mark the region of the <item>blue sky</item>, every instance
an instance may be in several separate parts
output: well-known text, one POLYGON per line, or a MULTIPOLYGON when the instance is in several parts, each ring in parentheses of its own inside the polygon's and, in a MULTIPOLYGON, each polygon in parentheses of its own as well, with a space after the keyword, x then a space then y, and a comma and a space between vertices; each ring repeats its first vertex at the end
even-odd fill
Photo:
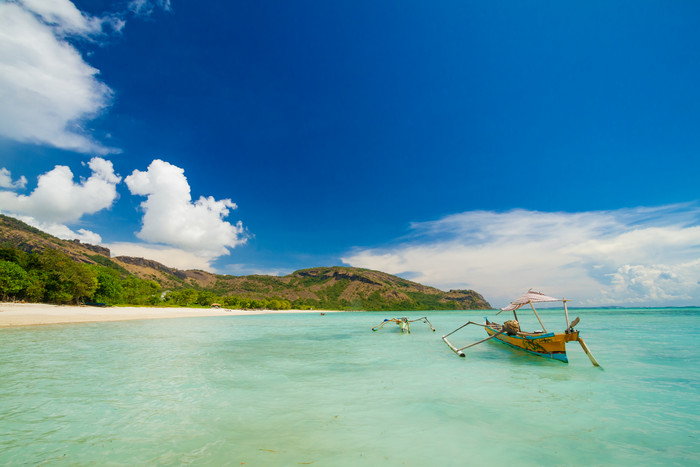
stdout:
POLYGON ((19 0, 0 3, 0 210, 57 235, 109 246, 115 254, 151 257, 171 266, 237 274, 285 274, 301 268, 328 265, 349 265, 377 269, 441 288, 473 288, 498 307, 532 287, 586 305, 700 305, 700 166, 700 4, 694 1, 469 2, 281 1, 189 2, 179 1, 19 0))

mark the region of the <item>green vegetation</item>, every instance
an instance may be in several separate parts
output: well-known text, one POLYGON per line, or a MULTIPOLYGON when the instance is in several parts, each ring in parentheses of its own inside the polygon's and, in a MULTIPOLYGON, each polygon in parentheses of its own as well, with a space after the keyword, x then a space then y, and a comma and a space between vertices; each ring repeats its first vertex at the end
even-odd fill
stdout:
POLYGON ((156 281, 139 279, 108 258, 97 254, 89 256, 98 264, 89 264, 77 262, 67 255, 56 250, 48 248, 28 253, 11 245, 0 246, 0 299, 6 301, 11 300, 63 304, 75 304, 96 303, 108 305, 146 305, 211 306, 215 302, 231 308, 252 309, 291 309, 292 305, 290 301, 281 299, 253 299, 232 296, 222 297, 209 290, 200 290, 195 287, 178 289, 173 291, 161 291, 161 287, 156 281))
POLYGON ((282 278, 269 276, 217 276, 209 288, 203 287, 194 279, 182 280, 166 289, 156 281, 139 278, 112 260, 101 255, 87 255, 93 264, 78 261, 57 250, 49 248, 27 252, 11 245, 0 246, 0 299, 64 304, 144 305, 159 306, 202 307, 217 304, 228 308, 247 309, 318 309, 387 311, 394 310, 438 310, 489 307, 474 291, 456 291, 444 292, 376 271, 339 267, 307 269, 282 278))
POLYGON ((205 271, 175 269, 149 259, 129 257, 111 257, 109 250, 103 247, 59 239, 29 226, 16 219, 0 215, 0 263, 0 299, 58 303, 93 303, 111 305, 143 305, 201 307, 217 304, 230 308, 365 310, 369 311, 489 309, 490 305, 477 293, 471 290, 453 290, 446 292, 382 272, 367 269, 337 266, 303 269, 282 277, 261 275, 239 276, 213 274, 205 271))
POLYGON ((99 301, 111 304, 130 303, 136 304, 145 302, 149 297, 143 297, 144 293, 154 294, 159 288, 157 284, 135 278, 125 271, 121 272, 110 267, 77 262, 65 254, 53 249, 47 248, 42 251, 26 252, 12 246, 2 246, 0 251, 0 295, 3 300, 18 300, 64 304, 72 303, 77 304, 94 301, 99 301))

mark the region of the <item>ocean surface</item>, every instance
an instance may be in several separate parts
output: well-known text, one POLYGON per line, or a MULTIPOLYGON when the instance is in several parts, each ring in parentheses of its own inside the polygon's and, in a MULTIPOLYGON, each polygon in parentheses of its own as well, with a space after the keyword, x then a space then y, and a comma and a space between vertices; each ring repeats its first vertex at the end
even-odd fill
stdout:
MULTIPOLYGON (((700 465, 700 309, 570 309, 571 318, 582 317, 578 329, 603 369, 593 367, 577 343, 568 344, 569 364, 543 359, 489 340, 467 351, 467 358, 458 358, 440 338, 468 320, 483 322, 483 315, 493 318, 495 312, 387 312, 233 316, 46 326, 0 329, 0 465, 146 465, 355 466, 360 465, 413 466, 516 465, 520 466, 599 465, 700 465), (393 323, 374 333, 370 329, 387 318, 405 316, 416 318, 427 315, 438 332, 414 322, 411 334, 401 334, 393 323)), ((486 336, 483 329, 472 325, 450 337, 460 347, 486 336)), ((541 311, 547 330, 562 331, 565 327, 561 309, 541 311)))

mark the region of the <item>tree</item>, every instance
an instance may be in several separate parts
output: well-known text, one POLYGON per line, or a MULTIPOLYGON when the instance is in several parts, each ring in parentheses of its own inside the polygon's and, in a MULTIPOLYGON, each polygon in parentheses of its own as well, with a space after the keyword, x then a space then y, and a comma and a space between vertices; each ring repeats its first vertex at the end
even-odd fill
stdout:
POLYGON ((29 283, 26 271, 16 263, 4 260, 0 260, 0 293, 5 301, 10 297, 15 297, 22 292, 29 283))
POLYGON ((209 306, 213 303, 221 301, 213 292, 205 290, 201 290, 197 292, 196 303, 203 306, 209 306))
POLYGON ((160 285, 153 281, 140 279, 136 277, 130 276, 121 282, 123 299, 125 303, 142 305, 140 304, 151 304, 160 302, 160 297, 155 297, 160 289, 160 285))
POLYGON ((44 298, 51 302, 62 303, 73 302, 77 304, 93 296, 98 285, 97 278, 97 272, 86 264, 76 263, 68 256, 56 250, 46 249, 41 253, 40 260, 41 267, 45 274, 45 291, 44 298))
POLYGON ((166 296, 167 301, 169 301, 177 305, 182 306, 187 306, 195 303, 198 294, 196 290, 192 289, 183 289, 171 292, 166 296))
POLYGON ((104 302, 110 304, 124 303, 123 290, 121 281, 117 272, 100 266, 97 270, 97 279, 98 285, 92 299, 98 302, 104 302))
POLYGON ((238 297, 232 296, 228 296, 223 298, 223 302, 224 306, 228 308, 232 308, 236 309, 240 307, 240 301, 238 297))
POLYGON ((0 260, 3 260, 15 263, 21 265, 22 257, 26 254, 22 251, 12 246, 2 246, 0 249, 0 260))
POLYGON ((40 302, 44 300, 45 290, 45 275, 42 271, 36 270, 32 270, 28 272, 28 284, 23 293, 25 299, 30 302, 40 302))

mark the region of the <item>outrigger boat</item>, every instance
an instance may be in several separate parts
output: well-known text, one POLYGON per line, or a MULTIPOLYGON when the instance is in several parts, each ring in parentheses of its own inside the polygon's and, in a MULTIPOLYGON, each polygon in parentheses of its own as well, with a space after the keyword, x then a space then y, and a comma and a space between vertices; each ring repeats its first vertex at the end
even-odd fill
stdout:
POLYGON ((380 324, 372 328, 372 331, 376 331, 382 328, 386 324, 391 322, 397 324, 400 328, 401 332, 410 333, 410 323, 420 321, 425 323, 429 325, 430 329, 435 333, 435 329, 426 317, 410 320, 409 321, 407 317, 386 319, 380 324))
POLYGON ((470 321, 456 329, 442 338, 445 343, 456 353, 461 357, 465 357, 464 350, 491 339, 495 339, 509 346, 520 349, 532 354, 568 363, 565 346, 567 342, 578 341, 594 366, 600 366, 579 334, 574 328, 581 321, 578 317, 570 323, 567 305, 568 300, 555 298, 530 290, 509 305, 500 310, 497 315, 504 311, 512 311, 515 319, 506 321, 502 324, 490 321, 485 317, 485 324, 477 323, 470 321), (563 302, 566 321, 565 331, 560 333, 547 332, 533 304, 544 302, 563 302), (470 324, 484 327, 489 337, 460 348, 457 348, 446 338, 470 324), (540 324, 542 329, 534 332, 524 332, 520 330, 516 310, 526 305, 530 306, 540 324))

